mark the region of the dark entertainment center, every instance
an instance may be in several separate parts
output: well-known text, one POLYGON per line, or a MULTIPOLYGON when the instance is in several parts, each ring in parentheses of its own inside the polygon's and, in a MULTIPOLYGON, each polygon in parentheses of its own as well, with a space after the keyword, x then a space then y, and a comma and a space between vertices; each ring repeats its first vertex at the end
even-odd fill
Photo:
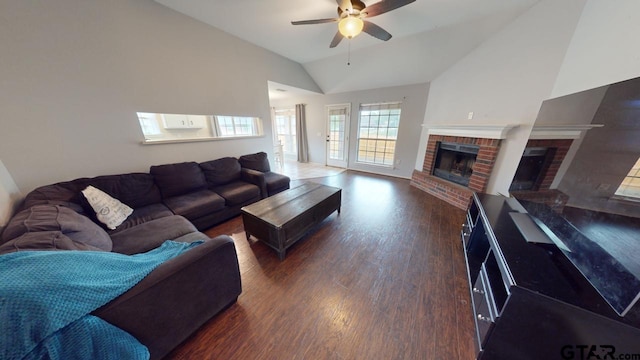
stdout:
POLYGON ((640 304, 638 300, 640 280, 629 274, 595 244, 577 232, 573 233, 572 226, 539 205, 522 203, 503 196, 475 193, 461 234, 464 247, 476 327, 476 347, 478 359, 597 359, 640 358, 640 304), (546 228, 544 224, 535 223, 546 232, 551 228, 558 238, 549 243, 532 242, 532 235, 513 219, 519 214, 526 217, 535 212, 534 220, 555 221, 546 228))

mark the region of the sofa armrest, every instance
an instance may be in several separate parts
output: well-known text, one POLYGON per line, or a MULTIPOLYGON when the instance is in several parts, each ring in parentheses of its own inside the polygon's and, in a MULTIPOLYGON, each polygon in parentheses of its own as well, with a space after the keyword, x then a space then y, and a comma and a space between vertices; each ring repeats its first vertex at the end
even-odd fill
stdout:
POLYGON ((160 359, 182 342, 213 316, 235 302, 241 291, 241 281, 236 250, 232 239, 225 235, 210 239, 205 239, 204 243, 160 265, 139 283, 128 291, 92 313, 114 325, 128 332, 149 348, 151 359, 160 359))
POLYGON ((257 185, 260 189, 262 199, 268 197, 268 192, 265 178, 264 173, 256 170, 245 168, 241 168, 241 176, 242 180, 257 185))

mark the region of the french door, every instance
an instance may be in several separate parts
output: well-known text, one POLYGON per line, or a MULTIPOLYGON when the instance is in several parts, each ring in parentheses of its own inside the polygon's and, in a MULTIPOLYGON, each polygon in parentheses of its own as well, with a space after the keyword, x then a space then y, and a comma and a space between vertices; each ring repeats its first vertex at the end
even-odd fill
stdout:
POLYGON ((327 154, 326 159, 326 165, 336 167, 347 168, 348 164, 348 157, 349 129, 351 108, 351 104, 340 104, 336 105, 327 105, 327 129, 326 150, 327 154))

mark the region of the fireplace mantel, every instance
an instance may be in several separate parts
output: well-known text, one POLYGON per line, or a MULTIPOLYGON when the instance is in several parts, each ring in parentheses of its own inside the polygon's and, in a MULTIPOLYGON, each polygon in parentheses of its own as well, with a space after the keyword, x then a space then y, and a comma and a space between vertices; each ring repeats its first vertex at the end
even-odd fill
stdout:
POLYGON ((473 138, 500 139, 505 139, 510 130, 519 126, 518 124, 490 125, 482 125, 460 124, 453 125, 451 124, 423 124, 422 126, 428 129, 428 134, 431 135, 454 136, 461 136, 473 138))
POLYGON ((565 125, 538 125, 534 126, 528 139, 576 139, 580 138, 583 132, 595 128, 603 127, 603 124, 579 124, 577 125, 571 124, 565 125))

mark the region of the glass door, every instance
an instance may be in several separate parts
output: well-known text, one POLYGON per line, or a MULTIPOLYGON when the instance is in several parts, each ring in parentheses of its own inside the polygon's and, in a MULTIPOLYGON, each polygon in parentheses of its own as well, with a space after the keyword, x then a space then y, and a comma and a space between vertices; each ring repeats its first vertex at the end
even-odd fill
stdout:
POLYGON ((326 144, 327 158, 326 165, 335 167, 347 168, 348 162, 348 149, 350 116, 351 108, 350 104, 341 104, 337 105, 327 105, 327 135, 326 144))

